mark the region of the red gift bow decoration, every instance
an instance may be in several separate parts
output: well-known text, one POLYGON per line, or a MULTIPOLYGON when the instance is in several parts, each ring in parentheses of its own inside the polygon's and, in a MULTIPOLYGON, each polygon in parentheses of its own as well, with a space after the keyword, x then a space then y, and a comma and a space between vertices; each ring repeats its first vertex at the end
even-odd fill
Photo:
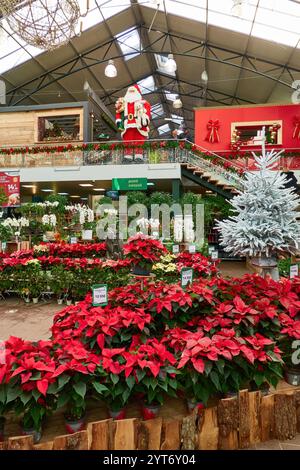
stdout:
POLYGON ((293 121, 294 128, 293 133, 293 138, 300 139, 300 120, 298 116, 296 116, 293 121))
POLYGON ((209 120, 207 126, 208 132, 206 137, 205 140, 212 143, 219 142, 220 140, 219 134, 218 131, 220 127, 220 126, 219 120, 212 121, 214 120, 209 120))

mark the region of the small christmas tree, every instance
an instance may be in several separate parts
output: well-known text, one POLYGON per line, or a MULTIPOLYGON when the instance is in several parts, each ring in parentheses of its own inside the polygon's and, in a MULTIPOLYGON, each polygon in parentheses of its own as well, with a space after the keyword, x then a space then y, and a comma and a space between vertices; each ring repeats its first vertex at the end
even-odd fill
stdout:
POLYGON ((265 152, 265 136, 263 130, 262 141, 262 156, 257 156, 253 153, 255 160, 257 171, 245 173, 244 191, 234 197, 230 202, 237 215, 231 216, 227 220, 218 222, 217 227, 221 234, 221 244, 226 252, 230 252, 236 255, 246 256, 252 258, 252 263, 263 267, 263 275, 269 272, 274 276, 274 270, 277 264, 277 255, 290 253, 295 255, 300 243, 300 228, 295 216, 299 215, 296 210, 300 202, 299 198, 293 189, 284 187, 289 180, 284 174, 274 170, 277 161, 283 151, 277 152, 273 151, 265 152))

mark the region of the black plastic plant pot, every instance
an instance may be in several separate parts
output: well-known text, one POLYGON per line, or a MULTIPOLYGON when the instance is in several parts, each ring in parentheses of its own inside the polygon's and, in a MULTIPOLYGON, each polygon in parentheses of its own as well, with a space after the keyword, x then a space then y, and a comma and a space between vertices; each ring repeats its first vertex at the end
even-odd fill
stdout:
POLYGON ((79 419, 77 419, 69 417, 65 417, 65 427, 68 434, 72 434, 83 430, 85 427, 85 416, 84 416, 79 419))
POLYGON ((294 368, 287 368, 285 372, 285 381, 291 385, 298 386, 300 385, 300 369, 294 368))
POLYGON ((27 428, 29 429, 23 428, 22 429, 22 433, 24 436, 27 435, 31 435, 33 436, 33 440, 34 444, 38 443, 41 439, 42 435, 42 431, 40 430, 36 430, 32 428, 27 428))
POLYGON ((139 265, 135 265, 133 268, 133 274, 139 276, 150 276, 151 271, 152 269, 152 265, 147 266, 147 267, 139 265))
POLYGON ((0 416, 0 442, 3 442, 4 440, 4 432, 5 424, 6 420, 5 417, 0 416))

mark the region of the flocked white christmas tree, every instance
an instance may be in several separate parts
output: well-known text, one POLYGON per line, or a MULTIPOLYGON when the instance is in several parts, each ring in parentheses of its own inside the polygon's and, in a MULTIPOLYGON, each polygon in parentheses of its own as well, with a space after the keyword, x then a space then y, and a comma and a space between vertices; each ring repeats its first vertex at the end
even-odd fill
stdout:
MULTIPOLYGON (((267 259, 275 261, 278 254, 293 254, 297 251, 300 244, 300 229, 296 217, 300 213, 296 211, 300 203, 300 199, 292 188, 284 187, 289 180, 286 175, 282 174, 274 169, 282 151, 276 153, 274 149, 269 152, 265 152, 265 136, 263 130, 262 141, 262 156, 253 154, 257 171, 246 172, 243 192, 233 198, 230 202, 236 214, 223 221, 216 223, 221 235, 221 244, 226 252, 230 252, 235 255, 240 255, 267 261, 267 259)), ((264 266, 263 262, 257 264, 264 266)))

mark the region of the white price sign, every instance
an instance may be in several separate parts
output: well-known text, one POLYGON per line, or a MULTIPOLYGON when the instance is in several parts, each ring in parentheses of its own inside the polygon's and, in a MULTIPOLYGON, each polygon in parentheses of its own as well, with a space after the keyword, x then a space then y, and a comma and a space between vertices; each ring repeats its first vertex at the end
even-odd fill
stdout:
POLYGON ((193 272, 194 272, 193 268, 182 268, 181 273, 181 287, 184 287, 193 282, 193 272))
POLYGON ((70 240, 71 245, 72 244, 76 244, 77 242, 77 237, 71 237, 70 240))
POLYGON ((219 251, 215 250, 211 252, 211 256, 212 260, 217 260, 218 258, 218 252, 219 251))
POLYGON ((179 245, 174 245, 173 244, 172 249, 173 254, 175 254, 179 253, 179 245))
POLYGON ((103 306, 107 305, 108 301, 108 286, 105 284, 98 284, 100 285, 96 285, 92 286, 93 300, 93 306, 103 306))
POLYGON ((1 250, 4 251, 6 250, 7 246, 7 242, 2 242, 1 245, 1 250))
POLYGON ((294 265, 291 265, 290 268, 290 277, 291 279, 297 277, 299 274, 299 268, 298 264, 294 265))
POLYGON ((192 253, 190 254, 195 253, 196 253, 196 246, 194 245, 189 245, 189 253, 192 253))
POLYGON ((214 247, 208 247, 208 252, 210 256, 212 252, 216 250, 215 249, 214 247))

